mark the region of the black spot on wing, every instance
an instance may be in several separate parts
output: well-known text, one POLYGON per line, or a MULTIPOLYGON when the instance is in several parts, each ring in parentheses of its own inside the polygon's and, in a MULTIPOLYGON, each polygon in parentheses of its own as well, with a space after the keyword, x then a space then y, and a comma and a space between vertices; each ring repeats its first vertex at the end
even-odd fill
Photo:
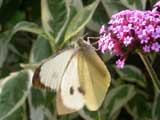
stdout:
POLYGON ((84 90, 80 87, 78 87, 78 91, 82 94, 84 95, 85 94, 84 90))
POLYGON ((72 85, 70 88, 70 94, 73 95, 74 94, 74 90, 72 85))

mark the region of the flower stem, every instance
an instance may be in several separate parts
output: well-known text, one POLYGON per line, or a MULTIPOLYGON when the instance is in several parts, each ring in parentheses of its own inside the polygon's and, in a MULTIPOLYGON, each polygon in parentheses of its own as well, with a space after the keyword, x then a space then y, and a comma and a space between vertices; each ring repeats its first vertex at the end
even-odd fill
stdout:
POLYGON ((138 52, 138 54, 143 62, 152 80, 152 82, 154 86, 155 91, 156 93, 160 93, 160 82, 155 71, 154 70, 147 56, 144 55, 140 52, 138 52))

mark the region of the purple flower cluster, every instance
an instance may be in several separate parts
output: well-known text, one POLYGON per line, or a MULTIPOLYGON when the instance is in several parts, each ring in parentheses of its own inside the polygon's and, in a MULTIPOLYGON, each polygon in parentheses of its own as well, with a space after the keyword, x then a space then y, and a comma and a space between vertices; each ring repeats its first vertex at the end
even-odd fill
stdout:
POLYGON ((126 59, 129 53, 135 50, 135 49, 139 49, 143 52, 145 53, 156 52, 160 52, 160 46, 159 42, 160 36, 160 15, 158 11, 156 13, 156 11, 160 5, 159 1, 154 7, 155 7, 152 11, 148 11, 130 10, 125 10, 118 13, 112 16, 110 21, 109 21, 108 26, 107 28, 104 24, 101 28, 99 34, 100 34, 99 45, 100 50, 101 48, 102 53, 104 53, 108 51, 112 54, 114 54, 120 58, 116 61, 116 63, 119 68, 123 68, 125 64, 126 59))

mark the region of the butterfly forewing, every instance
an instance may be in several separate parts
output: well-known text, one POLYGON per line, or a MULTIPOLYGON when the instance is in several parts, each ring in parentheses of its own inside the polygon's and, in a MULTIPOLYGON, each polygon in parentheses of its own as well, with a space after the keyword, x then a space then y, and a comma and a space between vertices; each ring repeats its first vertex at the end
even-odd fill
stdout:
POLYGON ((44 87, 49 88, 53 90, 58 90, 61 83, 62 77, 66 68, 69 63, 68 63, 72 57, 75 52, 75 49, 70 49, 66 50, 60 53, 54 57, 51 58, 45 61, 35 72, 33 79, 33 84, 38 87, 44 87))
POLYGON ((80 80, 80 84, 82 88, 85 92, 84 96, 85 98, 85 103, 88 109, 94 111, 98 109, 101 105, 103 101, 107 91, 110 84, 110 80, 111 80, 109 72, 106 67, 105 65, 99 57, 94 50, 90 49, 84 49, 86 50, 81 50, 78 54, 78 68, 80 80))

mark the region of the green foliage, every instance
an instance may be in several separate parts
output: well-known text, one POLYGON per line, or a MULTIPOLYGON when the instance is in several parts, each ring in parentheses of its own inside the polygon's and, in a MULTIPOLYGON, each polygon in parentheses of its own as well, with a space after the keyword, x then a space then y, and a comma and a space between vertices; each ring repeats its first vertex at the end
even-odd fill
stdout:
POLYGON ((107 120, 108 119, 112 119, 113 116, 114 118, 114 116, 123 106, 127 104, 128 101, 132 99, 135 94, 135 90, 134 86, 130 85, 123 85, 116 87, 109 91, 108 95, 106 97, 105 101, 104 106, 103 106, 105 110, 104 111, 106 115, 107 120))
POLYGON ((0 83, 0 111, 1 111, 0 115, 0 119, 2 120, 4 119, 13 113, 19 108, 23 105, 29 93, 31 86, 31 82, 32 72, 30 71, 19 71, 21 72, 12 73, 7 77, 1 80, 0 83))
MULTIPOLYGON (((138 58, 133 58, 133 60, 128 61, 131 65, 126 65, 124 69, 120 70, 112 66, 114 56, 105 55, 101 56, 112 74, 112 79, 111 86, 107 94, 103 104, 99 110, 94 112, 88 111, 84 108, 82 111, 74 113, 70 115, 62 116, 58 116, 56 112, 55 94, 53 91, 41 90, 35 88, 31 86, 31 80, 33 71, 38 64, 58 51, 70 45, 72 41, 86 33, 90 36, 98 36, 98 32, 101 25, 107 23, 110 17, 114 14, 122 10, 129 9, 137 9, 142 10, 149 9, 159 0, 43 0, 39 1, 27 0, 0 0, 0 79, 0 120, 53 120, 79 120, 83 119, 92 120, 131 120, 129 119, 138 120, 160 120, 160 95, 152 93, 154 90, 152 86, 150 78, 143 65, 140 62, 135 65, 133 61, 137 61, 138 58)), ((158 55, 150 55, 150 59, 153 65, 159 66, 158 59, 158 55)))
POLYGON ((160 99, 160 94, 158 94, 155 98, 153 109, 152 115, 154 120, 159 120, 160 118, 160 101, 159 103, 160 99))
POLYGON ((76 35, 78 32, 82 30, 89 21, 93 15, 94 12, 97 6, 98 2, 97 1, 93 3, 91 4, 93 5, 90 5, 78 11, 78 13, 74 16, 72 20, 71 20, 66 32, 64 40, 66 42, 72 37, 76 35))
POLYGON ((135 120, 141 119, 148 120, 152 119, 152 117, 151 113, 152 113, 151 105, 148 101, 147 103, 148 99, 148 96, 144 95, 146 94, 139 91, 137 91, 136 95, 134 97, 128 104, 127 109, 133 117, 135 120))
POLYGON ((107 12, 109 16, 111 16, 121 10, 128 9, 135 10, 133 9, 145 10, 146 4, 146 0, 133 0, 135 1, 129 0, 102 0, 102 2, 106 11, 107 12))
POLYGON ((41 8, 42 18, 41 16, 42 20, 42 25, 45 32, 48 36, 51 39, 55 42, 57 37, 62 35, 62 33, 64 30, 69 21, 68 22, 70 15, 70 10, 69 10, 70 8, 68 4, 69 4, 69 2, 64 0, 59 1, 57 0, 41 0, 41 6, 42 10, 41 8))
POLYGON ((24 21, 22 21, 17 24, 15 26, 12 31, 13 36, 16 32, 20 31, 24 31, 33 33, 39 35, 43 35, 43 31, 37 24, 30 22, 24 21))
POLYGON ((40 37, 37 37, 37 40, 33 43, 30 55, 30 61, 29 59, 30 63, 35 63, 39 62, 44 59, 50 56, 51 54, 52 56, 52 50, 50 45, 48 41, 42 37, 38 36, 40 37))
POLYGON ((0 66, 1 68, 7 56, 8 50, 8 46, 9 42, 8 44, 9 36, 10 32, 4 32, 6 33, 1 33, 0 36, 0 41, 1 39, 0 44, 0 66))
POLYGON ((139 69, 134 66, 130 65, 126 65, 124 69, 120 70, 117 68, 115 68, 117 72, 120 77, 119 78, 123 80, 125 80, 129 82, 137 83, 138 85, 142 87, 146 87, 146 80, 143 74, 139 69))

